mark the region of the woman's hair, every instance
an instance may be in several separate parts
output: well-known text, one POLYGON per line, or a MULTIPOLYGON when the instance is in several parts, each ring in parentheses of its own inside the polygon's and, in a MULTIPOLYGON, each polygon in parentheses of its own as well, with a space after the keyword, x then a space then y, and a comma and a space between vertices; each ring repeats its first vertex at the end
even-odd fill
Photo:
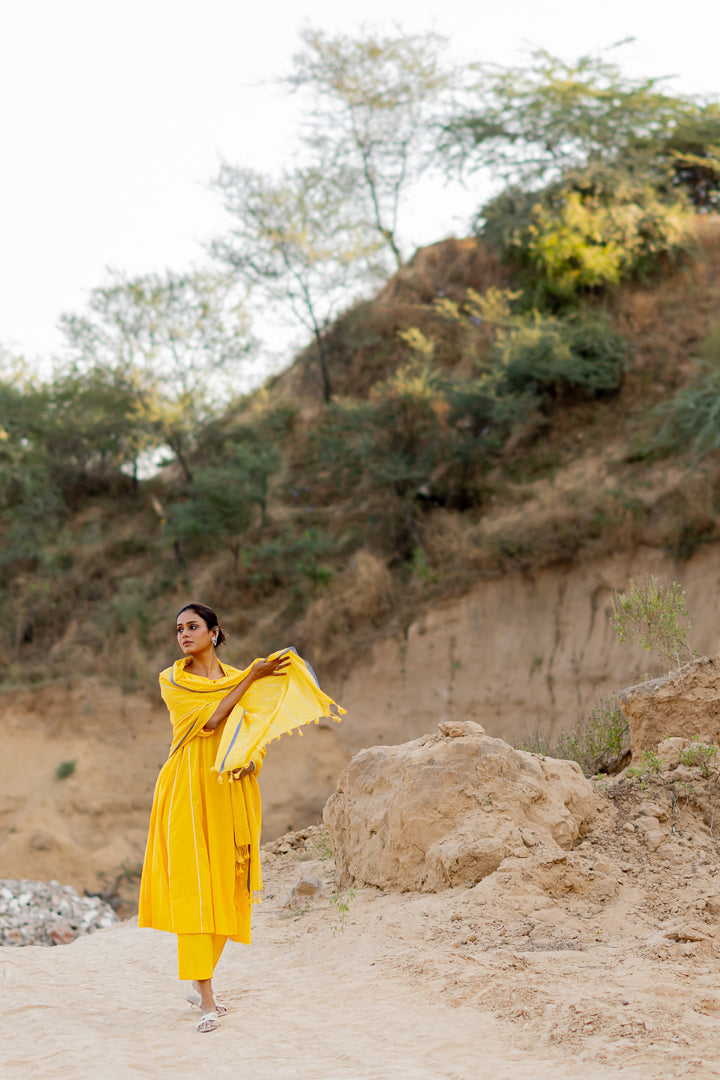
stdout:
POLYGON ((206 624, 210 632, 217 627, 217 641, 215 642, 216 648, 226 642, 226 636, 223 630, 219 625, 217 616, 213 609, 206 605, 199 603, 192 602, 185 605, 178 613, 177 618, 184 612, 188 610, 194 611, 206 624))

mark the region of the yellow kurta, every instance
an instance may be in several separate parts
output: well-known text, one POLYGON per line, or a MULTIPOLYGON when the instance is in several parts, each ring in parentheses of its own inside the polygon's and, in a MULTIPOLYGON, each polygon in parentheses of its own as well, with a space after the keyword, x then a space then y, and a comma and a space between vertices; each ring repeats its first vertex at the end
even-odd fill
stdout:
POLYGON ((213 733, 201 730, 221 701, 248 673, 222 663, 223 678, 213 681, 187 672, 188 656, 160 674, 161 693, 170 713, 174 733, 169 757, 160 772, 156 785, 140 891, 139 925, 180 934, 215 934, 250 943, 250 904, 262 886, 259 850, 261 819, 260 793, 257 779, 269 740, 326 716, 338 721, 343 711, 320 688, 310 666, 292 650, 287 651, 289 667, 282 675, 261 678, 252 684, 227 719, 213 733), (237 781, 232 773, 253 761, 255 772, 237 781))
MULTIPOLYGON (((257 776, 266 750, 259 748, 253 756, 256 772, 238 782, 221 784, 212 770, 222 738, 223 725, 211 733, 201 729, 225 693, 213 682, 184 672, 185 659, 161 674, 161 689, 171 673, 186 690, 190 706, 181 715, 171 712, 173 723, 173 750, 157 778, 140 892, 139 925, 182 934, 219 934, 250 943, 250 892, 261 888, 259 849, 261 803, 257 776)), ((240 671, 222 664, 225 679, 237 683, 240 671)))

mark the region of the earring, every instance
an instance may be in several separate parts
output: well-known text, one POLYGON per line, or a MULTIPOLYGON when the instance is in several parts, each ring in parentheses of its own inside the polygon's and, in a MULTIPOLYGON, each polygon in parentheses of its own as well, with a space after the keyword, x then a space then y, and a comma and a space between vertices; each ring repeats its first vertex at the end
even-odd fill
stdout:
POLYGON ((216 646, 217 644, 217 635, 213 635, 212 640, 213 646, 216 646))

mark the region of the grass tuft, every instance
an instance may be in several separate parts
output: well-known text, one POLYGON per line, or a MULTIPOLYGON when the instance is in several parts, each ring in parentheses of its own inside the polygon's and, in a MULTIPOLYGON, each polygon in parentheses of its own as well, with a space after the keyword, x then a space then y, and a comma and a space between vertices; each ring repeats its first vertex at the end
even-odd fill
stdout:
POLYGON ((627 721, 615 696, 598 699, 590 712, 586 714, 569 730, 561 732, 554 740, 537 728, 533 733, 514 743, 515 748, 564 760, 571 760, 578 763, 586 776, 615 773, 621 768, 630 752, 630 735, 627 721))

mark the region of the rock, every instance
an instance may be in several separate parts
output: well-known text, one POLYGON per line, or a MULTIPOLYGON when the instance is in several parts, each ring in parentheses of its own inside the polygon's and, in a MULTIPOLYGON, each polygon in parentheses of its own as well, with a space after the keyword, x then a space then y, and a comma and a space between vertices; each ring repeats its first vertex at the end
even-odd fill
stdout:
POLYGON ((286 900, 283 906, 287 909, 294 910, 300 907, 304 907, 308 902, 319 894, 322 886, 321 879, 302 875, 290 891, 286 900))
POLYGON ((714 894, 706 898, 705 908, 710 914, 715 916, 720 915, 720 894, 714 894))
POLYGON ((667 820, 668 815, 665 809, 654 802, 648 801, 643 801, 638 808, 638 816, 650 816, 661 822, 667 820))
POLYGON ((47 931, 49 936, 54 944, 67 944, 75 940, 77 936, 77 932, 70 927, 66 922, 58 922, 47 931))
MULTIPOLYGON (((632 753, 629 745, 617 753, 608 749, 599 755, 595 762, 595 775, 614 776, 623 771, 631 762, 632 758, 632 753)), ((627 737, 629 743, 629 734, 627 737)))
POLYGON ((649 850, 654 852, 661 845, 666 838, 666 832, 661 826, 657 818, 649 815, 637 817, 635 824, 639 831, 641 832, 649 850))
MULTIPOLYGON (((488 904, 503 902, 509 896, 528 898, 544 896, 541 908, 547 909, 547 898, 557 901, 573 896, 584 897, 598 903, 604 903, 616 896, 619 890, 618 882, 610 876, 592 872, 583 857, 574 852, 566 853, 555 846, 553 851, 548 845, 538 852, 526 852, 523 860, 512 856, 504 860, 496 873, 486 877, 477 884, 473 890, 474 895, 484 897, 488 904)), ((533 903, 533 909, 537 918, 546 918, 539 914, 538 905, 533 903)), ((557 918, 564 917, 556 905, 552 905, 557 918)))
POLYGON ((477 724, 446 722, 437 733, 397 746, 378 746, 358 752, 339 777, 337 790, 326 803, 324 816, 334 851, 340 887, 354 881, 392 889, 420 889, 430 891, 476 882, 493 873, 503 860, 525 846, 542 846, 552 852, 571 848, 596 812, 598 797, 576 763, 551 759, 513 749, 503 741, 486 736, 477 724))
MULTIPOLYGON (((693 925, 681 923, 662 928, 648 938, 646 944, 650 946, 656 946, 669 941, 685 945, 694 945, 701 943, 711 946, 710 935, 706 932, 693 925)), ((693 955, 691 950, 687 955, 693 955)))
POLYGON ((604 859, 598 859, 593 863, 592 868, 595 872, 610 876, 613 875, 613 871, 609 863, 604 859))
POLYGON ((485 729, 479 724, 473 721, 447 721, 440 724, 438 730, 447 737, 456 738, 471 734, 485 734, 485 729))
POLYGON ((675 767, 672 774, 673 781, 678 782, 692 783, 698 779, 698 773, 692 767, 680 764, 675 767))
POLYGON ((684 924, 665 930, 665 936, 672 940, 680 942, 697 942, 707 940, 708 934, 694 926, 684 924))
POLYGON ((644 750, 653 750, 659 743, 667 741, 667 736, 688 738, 695 735, 710 742, 717 742, 720 737, 720 657, 703 658, 683 666, 680 673, 648 681, 619 691, 620 704, 629 724, 633 759, 637 759, 644 750))
POLYGON ((668 767, 674 767, 680 763, 681 754, 687 745, 688 740, 680 737, 668 737, 661 742, 657 748, 657 752, 668 767))
POLYGON ((49 945, 68 944, 80 936, 115 924, 120 921, 112 908, 97 896, 82 897, 69 886, 60 886, 57 881, 45 882, 2 880, 0 884, 0 946, 49 945))

